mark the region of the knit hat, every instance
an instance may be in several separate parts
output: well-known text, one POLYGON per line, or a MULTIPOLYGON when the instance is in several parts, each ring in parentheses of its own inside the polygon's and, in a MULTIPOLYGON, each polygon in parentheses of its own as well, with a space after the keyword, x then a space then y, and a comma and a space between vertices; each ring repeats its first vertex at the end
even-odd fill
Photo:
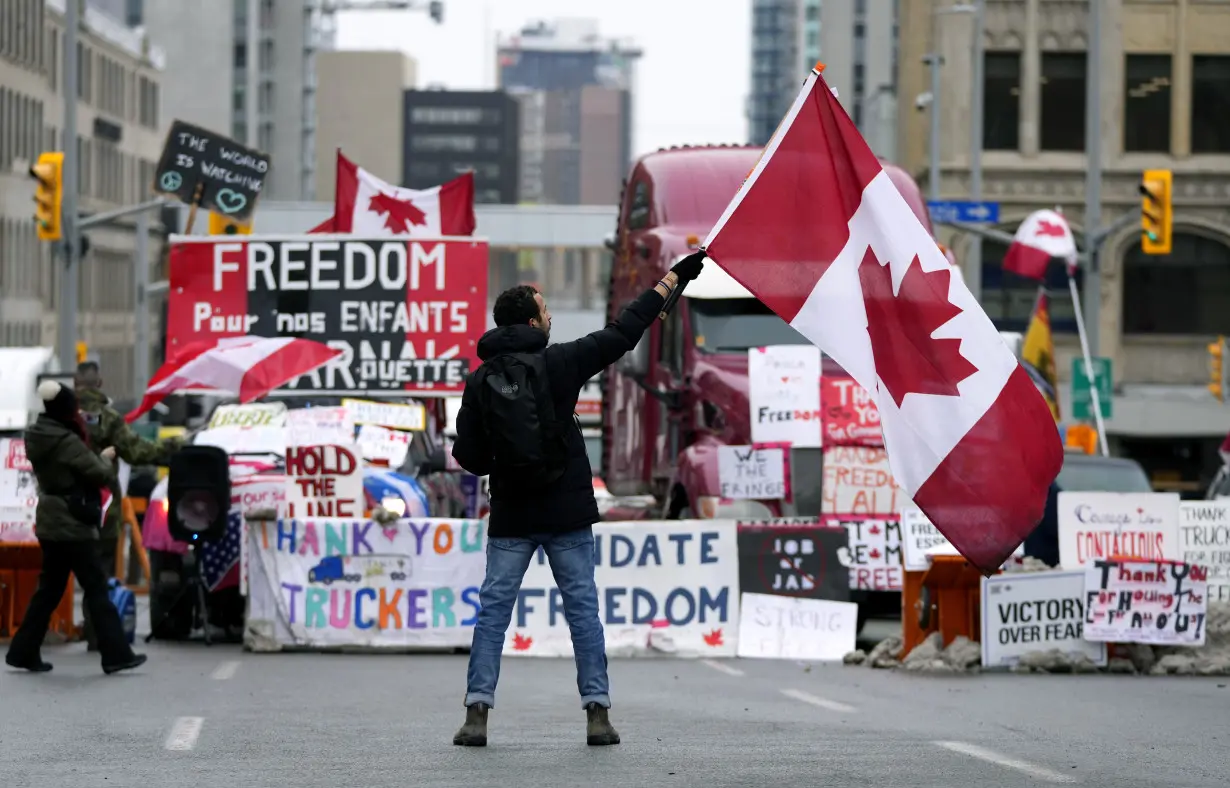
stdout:
POLYGON ((43 402, 45 413, 52 418, 71 427, 78 422, 79 411, 77 398, 72 388, 64 385, 57 381, 48 379, 39 384, 37 391, 40 398, 43 402))

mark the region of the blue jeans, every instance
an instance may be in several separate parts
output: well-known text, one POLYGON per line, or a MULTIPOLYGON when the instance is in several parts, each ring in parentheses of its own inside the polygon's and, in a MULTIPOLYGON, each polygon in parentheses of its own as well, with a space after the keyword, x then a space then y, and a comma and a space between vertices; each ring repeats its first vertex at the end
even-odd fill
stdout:
POLYGON ((562 597, 566 620, 570 630, 577 670, 577 682, 583 708, 593 701, 606 708, 611 707, 604 633, 598 613, 598 597, 594 574, 594 539, 591 526, 566 533, 533 536, 529 538, 492 538, 488 540, 486 574, 480 593, 480 609, 474 632, 467 677, 466 707, 482 702, 494 709, 494 695, 499 676, 502 651, 524 575, 539 546, 544 549, 562 597))

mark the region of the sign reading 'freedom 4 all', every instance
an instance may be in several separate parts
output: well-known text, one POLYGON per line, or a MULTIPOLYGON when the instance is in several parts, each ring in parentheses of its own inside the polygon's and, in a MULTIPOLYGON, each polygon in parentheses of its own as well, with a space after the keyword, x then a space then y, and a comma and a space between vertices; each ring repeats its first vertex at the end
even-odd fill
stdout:
POLYGON ((321 369, 287 384, 290 391, 346 395, 404 390, 461 391, 468 372, 478 364, 476 345, 486 326, 488 243, 471 239, 359 239, 352 236, 309 235, 305 236, 247 236, 242 239, 173 237, 170 257, 167 356, 170 361, 184 344, 242 335, 300 337, 318 340, 343 351, 339 357, 321 369))

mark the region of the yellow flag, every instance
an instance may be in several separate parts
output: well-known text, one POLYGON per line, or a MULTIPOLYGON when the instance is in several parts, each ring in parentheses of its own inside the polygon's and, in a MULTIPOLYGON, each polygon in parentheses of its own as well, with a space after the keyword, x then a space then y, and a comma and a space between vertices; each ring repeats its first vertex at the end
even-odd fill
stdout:
POLYGON ((1046 400, 1057 423, 1061 420, 1057 394, 1057 376, 1053 341, 1049 317, 1049 303, 1045 291, 1041 288, 1021 347, 1021 362, 1046 400))

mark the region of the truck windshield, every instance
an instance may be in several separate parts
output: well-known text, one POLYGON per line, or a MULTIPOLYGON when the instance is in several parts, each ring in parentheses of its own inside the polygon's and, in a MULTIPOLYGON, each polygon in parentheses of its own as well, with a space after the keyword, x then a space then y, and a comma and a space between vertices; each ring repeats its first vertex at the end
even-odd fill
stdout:
POLYGON ((712 353, 742 352, 751 348, 773 345, 808 345, 809 341, 758 300, 753 298, 734 298, 730 299, 689 299, 688 304, 691 315, 696 347, 703 352, 712 353))

